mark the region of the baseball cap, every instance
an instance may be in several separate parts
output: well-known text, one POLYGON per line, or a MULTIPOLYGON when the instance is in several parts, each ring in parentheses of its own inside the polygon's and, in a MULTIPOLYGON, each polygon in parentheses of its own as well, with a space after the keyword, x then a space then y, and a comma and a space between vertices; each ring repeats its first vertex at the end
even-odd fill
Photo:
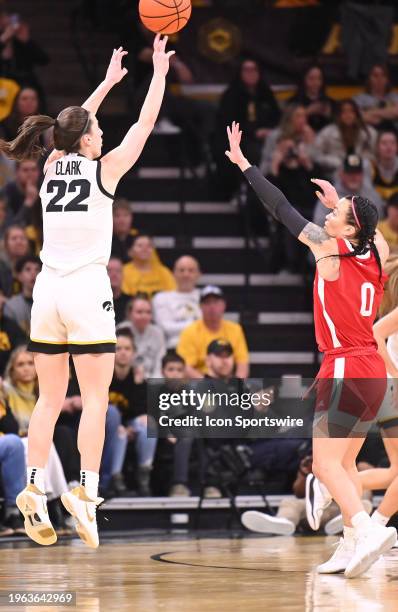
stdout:
POLYGON ((206 285, 200 292, 200 302, 201 302, 210 296, 218 297, 222 299, 224 299, 224 294, 221 288, 217 286, 211 285, 206 285))
POLYGON ((362 160, 358 155, 354 154, 350 154, 345 158, 344 163, 344 172, 353 174, 355 173, 359 173, 363 171, 363 165, 362 160))
POLYGON ((207 350, 207 354, 212 354, 219 355, 226 354, 229 356, 233 354, 233 348, 230 342, 224 339, 220 338, 215 340, 214 340, 208 345, 207 350))

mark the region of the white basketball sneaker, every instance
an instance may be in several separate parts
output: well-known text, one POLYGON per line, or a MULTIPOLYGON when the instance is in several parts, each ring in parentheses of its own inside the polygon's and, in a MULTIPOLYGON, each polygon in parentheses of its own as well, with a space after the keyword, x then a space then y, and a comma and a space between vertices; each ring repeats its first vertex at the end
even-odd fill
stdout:
POLYGON ((57 536, 49 518, 47 506, 47 499, 46 495, 40 492, 35 485, 28 484, 16 497, 16 505, 24 517, 24 527, 27 535, 35 542, 42 545, 49 545, 54 544, 57 540, 57 536))
POLYGON ((82 486, 78 486, 71 491, 64 493, 61 497, 61 501, 68 512, 74 517, 76 530, 80 538, 89 546, 93 548, 98 548, 99 542, 96 515, 96 509, 105 499, 98 497, 94 500, 88 498, 82 486))
POLYGON ((313 474, 308 474, 306 481, 306 512, 307 520, 311 528, 315 531, 319 529, 324 510, 331 504, 332 498, 327 490, 313 474))
POLYGON ((251 531, 258 533, 281 535, 291 535, 295 532, 296 528, 295 524, 291 521, 285 518, 272 516, 258 511, 247 511, 242 514, 241 519, 243 525, 251 531))
POLYGON ((381 555, 386 552, 394 546, 397 540, 397 530, 393 527, 385 527, 373 524, 366 529, 361 530, 358 534, 354 536, 355 542, 355 552, 345 571, 346 578, 354 578, 367 571, 379 557, 381 555))
POLYGON ((355 551, 355 545, 354 538, 346 539, 348 538, 340 538, 339 542, 335 551, 331 558, 323 564, 317 566, 316 571, 320 574, 332 574, 344 572, 353 556, 355 551))

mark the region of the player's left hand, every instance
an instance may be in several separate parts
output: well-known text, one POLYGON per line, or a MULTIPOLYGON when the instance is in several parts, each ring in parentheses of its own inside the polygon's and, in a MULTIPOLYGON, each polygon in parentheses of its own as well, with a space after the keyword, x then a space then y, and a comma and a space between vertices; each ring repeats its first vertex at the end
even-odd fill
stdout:
POLYGON ((320 187, 323 192, 315 191, 318 198, 326 207, 331 209, 335 208, 339 200, 339 197, 336 190, 332 184, 328 181, 314 178, 310 180, 312 182, 320 187))
POLYGON ((113 49, 113 54, 108 67, 105 78, 105 81, 113 85, 121 81, 128 71, 126 68, 122 67, 122 58, 128 54, 128 52, 124 50, 122 46, 117 49, 113 49))
POLYGON ((166 47, 168 39, 168 36, 164 36, 163 39, 160 34, 157 34, 154 40, 153 49, 154 47, 153 58, 154 72, 166 76, 169 70, 170 63, 170 59, 175 53, 175 51, 166 52, 166 47))

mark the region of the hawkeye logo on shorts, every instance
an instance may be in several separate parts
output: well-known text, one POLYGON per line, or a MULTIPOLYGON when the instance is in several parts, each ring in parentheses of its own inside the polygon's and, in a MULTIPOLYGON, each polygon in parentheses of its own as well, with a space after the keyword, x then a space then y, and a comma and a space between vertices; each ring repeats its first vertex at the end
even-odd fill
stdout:
POLYGON ((112 311, 114 310, 113 305, 111 301, 105 301, 102 305, 103 309, 106 311, 112 311))

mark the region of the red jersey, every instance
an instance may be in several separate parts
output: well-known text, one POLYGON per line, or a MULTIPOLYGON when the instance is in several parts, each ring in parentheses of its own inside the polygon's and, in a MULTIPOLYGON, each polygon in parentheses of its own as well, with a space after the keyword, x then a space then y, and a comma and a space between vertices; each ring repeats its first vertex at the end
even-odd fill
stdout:
MULTIPOLYGON (((388 277, 384 272, 379 280, 380 274, 376 259, 373 252, 369 251, 365 254, 352 257, 340 257, 340 267, 339 278, 335 281, 323 280, 316 270, 314 285, 314 318, 316 339, 320 352, 327 352, 333 349, 357 348, 378 348, 373 335, 373 324, 383 296, 384 284, 388 277)), ((337 239, 338 249, 339 254, 348 253, 354 249, 347 239, 337 239)))

